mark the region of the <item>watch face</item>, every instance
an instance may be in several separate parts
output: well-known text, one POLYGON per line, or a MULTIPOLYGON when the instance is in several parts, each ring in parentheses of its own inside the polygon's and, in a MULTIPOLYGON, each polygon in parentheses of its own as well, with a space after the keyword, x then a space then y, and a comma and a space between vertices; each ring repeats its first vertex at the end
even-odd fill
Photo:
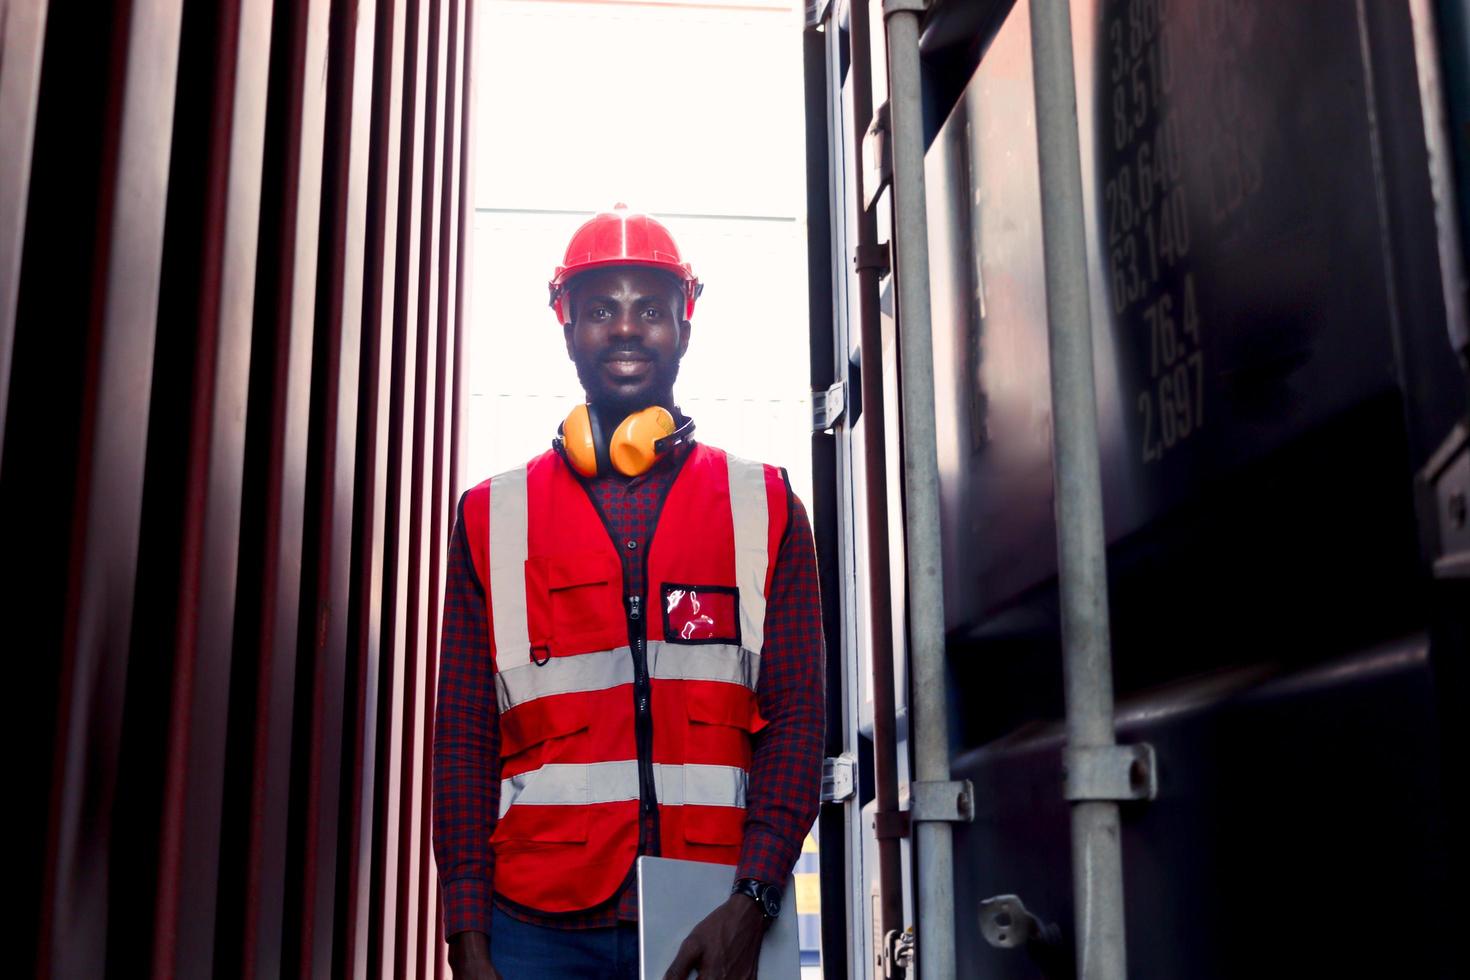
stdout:
POLYGON ((761 905, 766 916, 773 919, 779 915, 781 904, 780 898, 773 888, 765 889, 761 897, 761 905))

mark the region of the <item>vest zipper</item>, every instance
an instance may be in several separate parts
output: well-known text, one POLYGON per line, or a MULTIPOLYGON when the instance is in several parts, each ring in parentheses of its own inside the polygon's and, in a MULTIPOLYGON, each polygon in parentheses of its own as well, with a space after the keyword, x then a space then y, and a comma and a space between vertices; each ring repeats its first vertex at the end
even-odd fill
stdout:
MULTIPOLYGON (((657 801, 652 762, 651 685, 647 666, 646 647, 646 627, 643 617, 643 603, 641 595, 626 596, 628 630, 634 668, 635 738, 637 746, 640 795, 640 806, 643 813, 656 814, 657 801)), ((639 833, 639 853, 643 853, 643 834, 639 833)))

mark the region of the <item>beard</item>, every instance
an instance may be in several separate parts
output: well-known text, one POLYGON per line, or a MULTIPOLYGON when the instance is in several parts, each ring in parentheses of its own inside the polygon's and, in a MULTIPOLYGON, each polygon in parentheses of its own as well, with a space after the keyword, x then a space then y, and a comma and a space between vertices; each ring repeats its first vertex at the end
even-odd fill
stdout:
POLYGON ((591 405, 605 416, 618 420, 653 405, 660 404, 672 407, 672 389, 679 373, 680 361, 677 357, 666 360, 656 358, 648 350, 638 349, 639 355, 649 357, 652 367, 647 377, 632 385, 621 385, 610 380, 603 371, 604 354, 574 358, 576 372, 591 405))

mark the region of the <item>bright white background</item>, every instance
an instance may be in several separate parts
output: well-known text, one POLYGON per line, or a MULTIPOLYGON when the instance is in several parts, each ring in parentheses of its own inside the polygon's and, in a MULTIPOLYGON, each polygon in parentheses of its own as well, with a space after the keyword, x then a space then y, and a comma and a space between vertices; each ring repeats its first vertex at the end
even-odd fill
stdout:
POLYGON ((790 1, 742 0, 739 4, 538 0, 482 2, 476 88, 477 140, 471 317, 466 334, 462 490, 547 448, 559 422, 583 396, 547 300, 546 284, 574 229, 595 212, 622 201, 665 222, 706 287, 694 316, 692 341, 675 391, 680 407, 697 421, 697 438, 740 455, 788 467, 798 495, 810 500, 809 395, 800 19, 790 1))
MULTIPOLYGON (((697 421, 697 438, 742 456, 787 467, 798 496, 811 501, 810 425, 800 16, 791 0, 739 0, 729 3, 661 2, 657 0, 490 0, 477 6, 476 131, 470 320, 465 336, 462 490, 545 451, 565 414, 583 397, 559 327, 547 305, 546 283, 577 226, 620 201, 663 220, 705 285, 675 394, 681 409, 697 421)), ((816 847, 810 839, 798 867, 797 901, 803 948, 817 949, 816 847)))

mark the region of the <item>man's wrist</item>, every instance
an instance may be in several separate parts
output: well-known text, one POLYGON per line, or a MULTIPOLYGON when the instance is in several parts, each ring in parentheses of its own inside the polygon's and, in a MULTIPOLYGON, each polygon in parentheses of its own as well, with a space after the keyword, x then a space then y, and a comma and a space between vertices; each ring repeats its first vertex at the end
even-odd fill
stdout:
POLYGON ((783 899, 782 890, 779 886, 753 878, 740 878, 735 881, 732 887, 732 894, 743 895, 752 900, 767 921, 773 920, 779 916, 783 899))
POLYGON ((488 935, 480 931, 465 930, 448 937, 450 964, 457 969, 491 962, 488 935))
POLYGON ((488 950, 489 937, 486 933, 476 930, 463 930, 447 937, 447 942, 452 946, 458 946, 466 950, 477 951, 483 949, 488 950))

